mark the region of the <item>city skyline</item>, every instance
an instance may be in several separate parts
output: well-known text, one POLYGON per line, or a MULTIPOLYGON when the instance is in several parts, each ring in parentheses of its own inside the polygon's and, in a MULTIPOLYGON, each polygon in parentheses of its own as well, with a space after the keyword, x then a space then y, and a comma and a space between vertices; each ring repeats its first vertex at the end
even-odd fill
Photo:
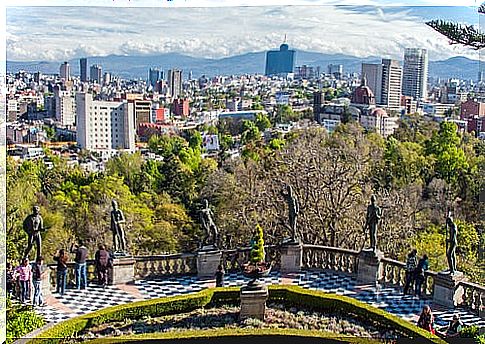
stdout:
POLYGON ((476 10, 471 7, 386 7, 352 6, 273 6, 269 7, 189 8, 123 8, 103 7, 97 8, 63 7, 28 7, 29 16, 25 15, 26 7, 7 7, 7 61, 59 61, 91 56, 122 55, 134 56, 178 53, 196 57, 204 57, 214 59, 252 52, 272 50, 280 46, 287 34, 287 42, 292 49, 325 53, 338 53, 359 57, 377 56, 402 60, 405 47, 428 48, 430 60, 440 60, 455 56, 464 56, 478 60, 478 53, 459 46, 449 45, 447 39, 425 25, 425 21, 434 18, 468 20, 467 24, 476 24, 479 15, 469 16, 476 10))

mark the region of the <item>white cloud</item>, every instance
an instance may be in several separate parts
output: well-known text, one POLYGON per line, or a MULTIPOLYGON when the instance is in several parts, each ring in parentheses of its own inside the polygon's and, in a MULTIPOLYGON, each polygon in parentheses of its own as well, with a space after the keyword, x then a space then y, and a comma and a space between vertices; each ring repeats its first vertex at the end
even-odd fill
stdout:
POLYGON ((372 56, 386 56, 401 59, 404 47, 421 47, 430 49, 431 58, 439 59, 457 55, 476 57, 474 53, 457 46, 450 46, 445 38, 426 26, 421 19, 410 15, 407 9, 387 11, 385 7, 361 12, 349 8, 329 6, 286 6, 282 7, 239 7, 217 8, 90 8, 86 7, 56 8, 42 8, 36 7, 7 9, 7 59, 12 60, 45 60, 58 61, 83 56, 116 54, 127 55, 176 52, 199 57, 216 58, 249 52, 277 48, 287 33, 290 46, 297 49, 330 53, 342 53, 361 57, 372 56))

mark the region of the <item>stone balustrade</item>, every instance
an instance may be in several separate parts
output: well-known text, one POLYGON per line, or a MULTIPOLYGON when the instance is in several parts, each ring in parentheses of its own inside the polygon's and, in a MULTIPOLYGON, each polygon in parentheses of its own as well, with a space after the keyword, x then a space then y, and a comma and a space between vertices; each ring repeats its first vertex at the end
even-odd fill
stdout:
POLYGON ((459 304, 477 314, 481 317, 485 317, 485 287, 478 284, 473 283, 469 282, 461 282, 460 285, 463 289, 462 302, 459 304))
MULTIPOLYGON (((87 279, 90 283, 92 281, 97 281, 97 277, 96 272, 94 260, 86 260, 86 271, 87 279)), ((66 278, 66 286, 71 286, 75 285, 75 262, 70 262, 67 264, 68 268, 66 278)), ((50 275, 50 282, 53 289, 56 284, 56 268, 57 264, 48 264, 49 271, 50 275)))
POLYGON ((162 277, 192 274, 196 274, 197 272, 196 254, 171 254, 167 255, 139 256, 135 256, 135 279, 146 279, 162 277))
POLYGON ((357 272, 357 261, 359 252, 351 250, 325 246, 311 245, 303 245, 303 254, 302 269, 328 269, 353 274, 357 272))
MULTIPOLYGON (((395 260, 387 258, 382 258, 383 270, 383 274, 381 282, 388 285, 399 286, 404 288, 405 284, 405 270, 406 264, 402 262, 395 260)), ((423 296, 430 298, 432 298, 434 287, 434 280, 437 274, 436 272, 430 271, 425 271, 425 279, 422 286, 423 290, 423 296)))

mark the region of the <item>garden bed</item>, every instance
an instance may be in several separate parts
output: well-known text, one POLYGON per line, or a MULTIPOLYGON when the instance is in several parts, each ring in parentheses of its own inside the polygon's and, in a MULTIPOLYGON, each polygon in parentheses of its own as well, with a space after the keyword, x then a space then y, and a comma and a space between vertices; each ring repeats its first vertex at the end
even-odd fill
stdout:
POLYGON ((156 317, 147 317, 140 319, 105 323, 85 330, 78 334, 76 339, 83 341, 88 339, 157 333, 214 329, 289 329, 312 330, 333 333, 337 338, 343 335, 363 338, 386 339, 394 339, 399 337, 398 333, 391 330, 377 328, 352 318, 326 314, 310 311, 299 310, 293 307, 289 308, 277 303, 270 303, 266 310, 264 322, 259 320, 250 318, 243 320, 239 320, 239 307, 227 306, 212 308, 202 308, 186 313, 156 317))

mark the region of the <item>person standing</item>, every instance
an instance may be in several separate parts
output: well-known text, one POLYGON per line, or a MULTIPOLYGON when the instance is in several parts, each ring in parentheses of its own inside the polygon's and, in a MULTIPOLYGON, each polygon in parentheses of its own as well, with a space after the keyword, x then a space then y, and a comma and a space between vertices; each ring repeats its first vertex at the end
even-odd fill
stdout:
POLYGON ((98 245, 98 250, 95 254, 95 262, 96 268, 98 275, 98 284, 103 286, 103 289, 106 285, 107 283, 107 274, 109 266, 110 260, 110 255, 103 244, 98 245))
POLYGON ((405 284, 403 292, 405 296, 406 294, 407 296, 410 287, 414 281, 415 277, 415 271, 418 263, 417 258, 417 251, 418 250, 414 249, 408 254, 408 256, 406 264, 405 279, 405 284))
POLYGON ((215 274, 216 280, 216 287, 223 287, 224 283, 224 275, 225 273, 222 265, 219 265, 215 274))
POLYGON ((419 297, 421 297, 422 286, 425 280, 425 271, 429 269, 428 257, 425 253, 422 258, 419 261, 417 266, 415 270, 415 295, 419 297))
POLYGON ((76 290, 85 289, 87 284, 86 265, 86 260, 88 253, 88 249, 84 246, 81 240, 78 245, 72 245, 70 251, 70 252, 75 254, 75 266, 76 290))
POLYGON ((426 330, 432 333, 433 334, 435 334, 434 325, 434 317, 430 308, 429 305, 425 305, 420 315, 417 325, 421 328, 426 330))
POLYGON ((17 267, 16 272, 18 276, 20 287, 20 299, 21 303, 25 303, 29 299, 30 289, 30 283, 32 276, 32 269, 28 259, 24 258, 21 263, 19 267, 17 267))
POLYGON ((66 279, 68 266, 67 265, 68 260, 68 256, 64 249, 60 249, 58 253, 53 259, 57 262, 56 288, 56 292, 61 294, 60 295, 64 295, 66 287, 66 279))
POLYGON ((11 263, 8 262, 6 266, 6 287, 8 295, 11 297, 15 296, 15 272, 13 268, 11 263))
POLYGON ((33 264, 32 275, 33 286, 34 286, 33 306, 44 306, 44 301, 41 288, 41 284, 42 278, 46 272, 45 268, 43 264, 43 259, 40 255, 33 264))

